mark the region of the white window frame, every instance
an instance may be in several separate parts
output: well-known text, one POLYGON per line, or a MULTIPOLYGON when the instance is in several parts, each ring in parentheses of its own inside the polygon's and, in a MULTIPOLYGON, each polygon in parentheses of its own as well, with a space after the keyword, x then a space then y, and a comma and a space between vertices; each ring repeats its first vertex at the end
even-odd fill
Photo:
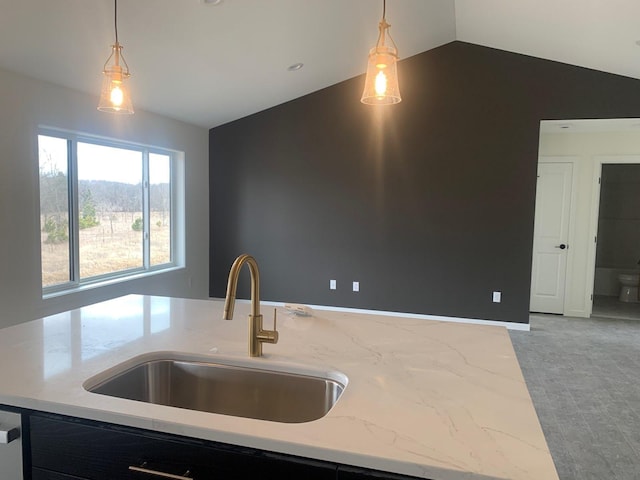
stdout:
MULTIPOLYGON (((74 132, 48 127, 38 127, 37 136, 46 136, 60 138, 67 141, 67 151, 69 207, 69 266, 70 280, 56 285, 42 287, 43 298, 76 291, 89 287, 94 287, 138 278, 184 267, 184 153, 175 150, 74 132), (142 155, 143 171, 143 266, 106 274, 98 275, 84 279, 80 278, 79 232, 78 221, 79 215, 77 147, 78 143, 84 143, 140 151, 142 155), (170 159, 170 262, 157 265, 150 265, 150 221, 149 154, 169 155, 170 159)), ((38 182, 38 198, 40 198, 40 182, 38 182)), ((42 263, 42 244, 40 244, 40 254, 42 263)), ((40 161, 38 148, 38 162, 40 161)))

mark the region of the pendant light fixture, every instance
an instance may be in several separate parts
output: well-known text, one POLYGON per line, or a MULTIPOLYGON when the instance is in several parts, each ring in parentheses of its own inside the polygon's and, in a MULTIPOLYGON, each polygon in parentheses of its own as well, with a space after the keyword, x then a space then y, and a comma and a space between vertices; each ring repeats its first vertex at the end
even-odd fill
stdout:
POLYGON ((401 99, 399 88, 397 73, 397 65, 398 57, 397 48, 389 32, 390 25, 386 21, 386 0, 383 0, 383 10, 382 19, 379 24, 379 35, 375 47, 370 50, 364 90, 361 100, 361 103, 375 105, 386 105, 399 103, 401 99))
POLYGON ((98 110, 105 112, 120 114, 134 114, 129 88, 127 84, 127 79, 131 76, 128 65, 122 53, 123 46, 118 42, 117 17, 117 0, 114 0, 114 10, 115 44, 111 46, 112 50, 111 54, 106 61, 103 68, 104 75, 99 103, 98 110), (124 68, 120 65, 121 61, 124 65, 124 68))

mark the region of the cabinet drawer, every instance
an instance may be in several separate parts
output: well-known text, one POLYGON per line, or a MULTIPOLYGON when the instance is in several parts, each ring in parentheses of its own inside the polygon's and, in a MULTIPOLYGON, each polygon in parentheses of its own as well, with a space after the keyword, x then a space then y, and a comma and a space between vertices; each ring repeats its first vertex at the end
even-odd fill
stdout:
MULTIPOLYGON (((32 415, 30 419, 31 445, 31 459, 34 472, 38 469, 49 470, 92 480, 152 480, 154 476, 130 471, 129 466, 138 467, 143 465, 148 469, 175 475, 185 475, 196 480, 231 479, 243 480, 256 473, 261 479, 302 478, 310 480, 335 480, 337 467, 333 464, 246 448, 106 424, 55 417, 32 415)), ((66 479, 66 477, 37 477, 33 479, 66 479)))

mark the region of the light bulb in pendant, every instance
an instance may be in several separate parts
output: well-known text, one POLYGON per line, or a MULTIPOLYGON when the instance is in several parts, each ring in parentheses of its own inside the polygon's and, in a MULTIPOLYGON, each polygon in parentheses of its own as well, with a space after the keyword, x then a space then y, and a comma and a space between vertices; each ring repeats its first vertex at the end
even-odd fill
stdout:
POLYGON ((382 98, 386 94, 388 81, 386 76, 382 70, 376 75, 375 84, 375 90, 377 98, 382 98))
POLYGON ((110 98, 111 102, 114 107, 119 107, 123 104, 124 94, 122 90, 119 85, 116 84, 112 89, 111 91, 110 98))

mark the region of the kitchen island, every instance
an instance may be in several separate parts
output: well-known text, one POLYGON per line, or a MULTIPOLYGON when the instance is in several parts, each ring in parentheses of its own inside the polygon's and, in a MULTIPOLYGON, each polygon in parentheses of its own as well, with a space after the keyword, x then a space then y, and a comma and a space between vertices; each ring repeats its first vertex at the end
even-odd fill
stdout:
MULTIPOLYGON (((250 358, 247 353, 248 303, 237 302, 234 321, 222 321, 223 302, 131 295, 0 330, 0 404, 155 431, 435 480, 557 480, 557 474, 507 332, 505 328, 372 315, 315 310, 313 317, 297 317, 278 307, 279 343, 264 346, 264 357, 250 358), (303 371, 307 369, 345 375, 349 381, 341 397, 325 417, 306 423, 290 424, 221 415, 157 405, 91 393, 82 388, 85 380, 141 354, 162 351, 211 356, 211 360, 240 365, 303 371)), ((270 328, 270 308, 262 305, 266 326, 270 328)))

